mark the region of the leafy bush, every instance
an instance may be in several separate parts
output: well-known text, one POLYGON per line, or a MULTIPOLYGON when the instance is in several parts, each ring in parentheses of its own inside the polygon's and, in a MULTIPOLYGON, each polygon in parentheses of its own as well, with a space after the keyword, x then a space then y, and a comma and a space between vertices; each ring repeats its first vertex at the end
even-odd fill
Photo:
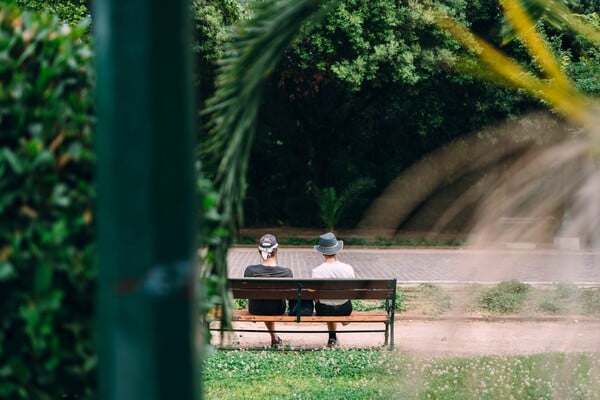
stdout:
POLYGON ((569 312, 569 311, 577 308, 577 298, 576 294, 580 291, 573 283, 560 282, 553 285, 552 291, 541 299, 538 307, 539 311, 552 314, 561 314, 569 312))
POLYGON ((248 299, 235 299, 234 302, 234 309, 239 310, 247 309, 248 307, 248 299))
POLYGON ((91 51, 85 41, 85 27, 75 28, 59 24, 57 17, 20 11, 13 6, 5 5, 0 10, 0 183, 0 309, 2 317, 0 328, 0 398, 29 399, 92 398, 95 390, 96 353, 93 338, 94 281, 95 276, 92 213, 94 157, 92 151, 92 88, 91 51))
POLYGON ((16 4, 23 9, 27 9, 39 12, 43 11, 47 11, 57 15, 61 20, 70 23, 77 23, 90 14, 87 5, 92 3, 87 0, 63 0, 59 1, 49 0, 16 0, 16 4))
POLYGON ((527 293, 531 289, 531 285, 513 280, 500 283, 484 291, 478 303, 480 308, 485 311, 502 313, 504 314, 518 312, 522 307, 525 301, 527 293))
POLYGON ((597 288, 583 289, 580 294, 581 306, 584 313, 594 315, 600 315, 600 292, 597 288))
POLYGON ((452 297, 448 290, 431 283, 422 283, 414 291, 415 300, 418 304, 423 314, 436 315, 442 314, 447 311, 452 307, 453 301, 452 297))
POLYGON ((539 305, 539 309, 540 311, 552 314, 558 314, 562 313, 565 309, 564 305, 560 301, 560 299, 554 296, 548 296, 541 301, 539 305))
POLYGON ((319 216, 325 227, 330 231, 334 231, 344 211, 359 194, 370 189, 375 186, 375 180, 371 178, 359 178, 352 182, 338 195, 334 187, 330 187, 320 188, 313 183, 309 183, 309 189, 313 194, 318 204, 320 212, 319 216))

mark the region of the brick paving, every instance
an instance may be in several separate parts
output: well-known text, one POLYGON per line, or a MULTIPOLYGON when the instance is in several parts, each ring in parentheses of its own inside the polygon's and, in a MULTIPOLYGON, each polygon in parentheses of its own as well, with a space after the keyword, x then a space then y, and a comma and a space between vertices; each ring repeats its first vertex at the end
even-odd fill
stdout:
MULTIPOLYGON (((535 250, 498 249, 494 250, 442 249, 356 248, 346 247, 340 254, 340 260, 353 266, 358 278, 385 278, 394 277, 401 283, 409 284, 426 282, 445 283, 494 283, 512 279, 533 284, 549 284, 559 282, 568 282, 580 285, 600 286, 600 252, 583 251, 535 250)), ((303 278, 310 277, 310 270, 322 262, 322 256, 311 247, 287 247, 283 246, 279 249, 278 260, 280 265, 290 267, 294 272, 295 277, 303 278)), ((229 254, 229 276, 234 277, 242 277, 245 266, 261 262, 257 250, 253 247, 233 247, 229 254)))

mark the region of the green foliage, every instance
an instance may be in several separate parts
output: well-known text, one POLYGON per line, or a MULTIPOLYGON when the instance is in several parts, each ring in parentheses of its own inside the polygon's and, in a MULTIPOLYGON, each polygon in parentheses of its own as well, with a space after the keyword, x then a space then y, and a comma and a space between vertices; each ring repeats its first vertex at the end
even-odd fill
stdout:
MULTIPOLYGON (((387 0, 372 2, 345 0, 329 12, 323 24, 307 38, 297 41, 290 55, 299 62, 299 70, 317 72, 338 80, 348 87, 352 92, 358 92, 370 83, 380 87, 386 83, 399 82, 413 86, 426 76, 431 67, 449 57, 447 36, 436 30, 431 29, 431 21, 426 7, 418 3, 406 3, 399 7, 396 2, 387 0)), ((435 6, 445 5, 456 15, 460 16, 466 7, 465 1, 434 1, 435 6)), ((315 93, 315 89, 307 93, 315 93)))
POLYGON ((292 37, 297 34, 301 25, 308 19, 317 17, 318 4, 311 1, 284 1, 267 4, 251 19, 238 26, 228 47, 229 57, 222 60, 214 95, 210 98, 204 111, 210 118, 211 137, 202 144, 201 155, 214 174, 217 191, 217 208, 223 215, 229 226, 225 227, 231 229, 236 221, 243 220, 242 201, 245 195, 247 167, 255 130, 256 119, 264 86, 265 75, 274 69, 292 37))
POLYGON ((320 217, 327 230, 332 231, 335 229, 344 211, 358 195, 372 188, 375 184, 375 180, 370 178, 361 178, 352 182, 338 195, 334 187, 320 188, 313 184, 310 185, 310 189, 318 203, 320 212, 320 217))
POLYGON ((460 399, 469 400, 492 399, 518 399, 527 400, 550 399, 594 399, 600 387, 600 379, 597 372, 600 358, 597 354, 545 354, 525 356, 478 357, 464 358, 411 358, 396 352, 349 350, 327 350, 315 352, 228 352, 218 351, 206 358, 204 379, 205 399, 259 399, 264 400, 287 399, 406 399, 460 399))
POLYGON ((485 290, 479 301, 479 306, 482 310, 490 312, 495 312, 504 314, 513 313, 520 311, 526 299, 526 295, 531 290, 531 285, 513 280, 502 282, 485 290))
POLYGON ((397 288, 395 310, 398 311, 406 311, 408 307, 407 306, 407 297, 404 290, 399 288, 397 288))
POLYGON ((16 4, 21 8, 31 10, 38 12, 49 12, 55 14, 63 21, 75 25, 80 23, 84 19, 89 16, 90 12, 89 8, 91 0, 16 0, 16 4))
MULTIPOLYGON (((457 137, 495 123, 501 118, 516 115, 538 104, 513 91, 483 84, 466 75, 454 74, 448 66, 457 57, 458 47, 446 34, 433 26, 429 8, 421 2, 365 1, 343 0, 330 9, 322 23, 311 27, 311 34, 298 37, 286 51, 286 55, 268 79, 258 121, 256 142, 252 147, 247 189, 248 199, 245 209, 248 223, 256 226, 282 221, 285 225, 308 226, 320 223, 320 210, 312 205, 305 189, 307 182, 314 182, 318 187, 340 189, 356 179, 366 176, 376 181, 375 188, 349 208, 338 222, 338 227, 353 227, 360 220, 370 201, 404 170, 425 154, 457 137), (268 202, 270 207, 258 207, 268 202), (266 170, 270 179, 263 178, 266 170)), ((431 6, 444 8, 467 26, 473 23, 496 39, 501 19, 495 1, 468 2, 460 0, 431 1, 431 6)), ((420 221, 418 230, 426 231, 428 226, 420 221)))
MULTIPOLYGON (((368 301, 358 300, 354 299, 356 300, 351 300, 353 308, 353 311, 359 311, 382 310, 387 310, 388 305, 385 300, 379 301, 368 301)), ((402 290, 398 289, 396 294, 395 311, 405 311, 407 307, 406 304, 406 298, 402 290)), ((389 304, 390 309, 392 304, 389 304)))
MULTIPOLYGON (((205 365, 206 398, 231 398, 310 399, 371 398, 376 398, 381 389, 373 385, 363 385, 359 383, 366 377, 377 377, 377 383, 381 384, 381 380, 386 377, 386 361, 391 353, 355 350, 345 351, 332 350, 332 351, 298 353, 262 352, 217 352, 207 358, 205 365)), ((393 393, 387 388, 388 396, 393 393)))
POLYGON ((552 290, 542 298, 538 306, 539 311, 550 314, 561 314, 574 311, 579 308, 576 303, 578 295, 581 289, 578 289, 574 284, 561 282, 554 285, 552 290))
POLYGON ((564 311, 564 307, 556 297, 550 296, 541 301, 539 307, 540 311, 551 314, 559 314, 564 311))
POLYGON ((453 299, 448 290, 431 283, 423 283, 418 286, 416 292, 417 301, 418 301, 422 309, 423 313, 427 314, 436 315, 442 314, 450 309, 453 303, 453 299))
POLYGON ((225 56, 226 47, 231 39, 232 25, 241 19, 246 19, 248 13, 241 2, 234 0, 194 0, 191 5, 194 38, 192 46, 192 50, 196 57, 196 70, 195 83, 197 87, 197 97, 199 105, 203 105, 206 100, 214 94, 214 82, 218 67, 218 61, 225 56))
POLYGON ((92 398, 96 384, 96 357, 93 333, 95 259, 93 241, 93 207, 92 90, 91 49, 84 43, 85 28, 74 28, 60 24, 57 18, 48 14, 40 15, 4 6, 0 10, 0 161, 0 311, 2 318, 0 329, 0 398, 20 399, 92 398))
POLYGON ((221 61, 221 67, 217 76, 215 93, 209 100, 204 111, 210 122, 210 138, 201 144, 200 155, 209 167, 208 177, 214 178, 214 203, 212 207, 217 218, 209 233, 216 241, 209 242, 207 256, 204 261, 201 276, 206 291, 217 297, 221 297, 224 322, 227 327, 232 301, 225 291, 227 275, 227 253, 233 230, 243 219, 242 203, 245 193, 249 154, 253 141, 256 119, 264 87, 265 76, 274 69, 292 37, 297 34, 301 25, 307 20, 318 18, 319 2, 305 0, 288 0, 277 2, 268 2, 254 17, 237 27, 227 49, 228 57, 221 61))
POLYGON ((580 296, 580 300, 583 313, 593 315, 600 315, 600 290, 596 289, 585 289, 581 291, 580 296))
MULTIPOLYGON (((432 239, 424 238, 411 239, 405 238, 390 239, 385 237, 368 238, 351 236, 344 237, 344 243, 349 246, 378 247, 422 247, 433 246, 440 247, 445 246, 454 247, 464 245, 464 241, 456 238, 447 240, 432 239)), ((278 237, 278 242, 283 245, 292 246, 311 246, 315 244, 315 237, 319 234, 315 232, 315 236, 307 237, 287 236, 283 234, 278 237)), ((256 241, 255 237, 243 235, 236 240, 236 243, 242 245, 255 245, 256 241)))
POLYGON ((574 284, 566 282, 559 282, 554 285, 554 289, 557 297, 560 299, 567 299, 571 297, 576 293, 577 293, 578 289, 574 284))
MULTIPOLYGON (((200 202, 199 207, 201 217, 198 228, 199 239, 198 246, 201 250, 200 259, 200 268, 198 276, 200 286, 198 304, 199 318, 202 320, 208 317, 212 312, 218 308, 222 311, 219 316, 222 326, 227 327, 231 326, 230 313, 236 306, 229 292, 227 285, 227 264, 222 261, 226 259, 227 249, 231 239, 229 231, 223 227, 227 224, 223 217, 218 211, 217 206, 218 202, 216 189, 211 181, 199 176, 197 183, 197 191, 200 202)), ((206 324, 199 324, 200 334, 204 337, 206 345, 211 342, 211 332, 206 329, 206 324)), ((198 164, 198 174, 201 175, 200 169, 198 164)))
POLYGON ((248 305, 248 299, 235 299, 234 302, 234 309, 243 310, 243 309, 247 309, 248 305))

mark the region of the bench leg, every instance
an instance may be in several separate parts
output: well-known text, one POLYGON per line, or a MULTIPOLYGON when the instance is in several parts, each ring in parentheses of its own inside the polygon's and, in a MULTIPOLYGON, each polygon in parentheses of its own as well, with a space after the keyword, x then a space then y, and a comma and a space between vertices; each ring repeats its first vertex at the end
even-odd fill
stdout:
POLYGON ((393 350, 394 348, 394 323, 393 321, 389 324, 390 326, 390 337, 389 350, 393 350))
POLYGON ((387 322, 385 322, 385 331, 384 342, 384 346, 387 346, 389 341, 389 323, 387 322))

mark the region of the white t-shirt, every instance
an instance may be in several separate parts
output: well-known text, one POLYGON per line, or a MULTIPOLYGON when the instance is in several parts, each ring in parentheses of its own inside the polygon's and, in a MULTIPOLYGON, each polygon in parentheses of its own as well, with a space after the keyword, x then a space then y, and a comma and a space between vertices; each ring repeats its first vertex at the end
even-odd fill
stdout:
MULTIPOLYGON (((330 278, 347 279, 353 279, 355 276, 353 268, 348 264, 337 261, 333 263, 325 262, 318 266, 312 270, 312 278, 326 279, 330 278)), ((326 300, 320 300, 321 303, 329 305, 341 305, 348 301, 347 299, 328 299, 326 300)))

